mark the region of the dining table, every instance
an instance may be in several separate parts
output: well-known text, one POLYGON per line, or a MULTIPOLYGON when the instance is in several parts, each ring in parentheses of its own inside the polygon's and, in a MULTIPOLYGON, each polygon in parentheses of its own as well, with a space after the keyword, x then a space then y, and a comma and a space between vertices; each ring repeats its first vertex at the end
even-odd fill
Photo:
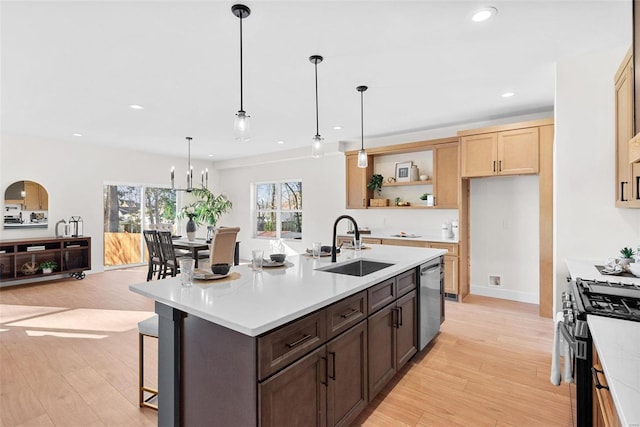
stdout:
MULTIPOLYGON (((203 238, 197 238, 192 241, 185 239, 176 239, 172 240, 174 249, 188 250, 191 254, 191 256, 195 261, 195 268, 198 268, 198 262, 200 258, 208 258, 208 253, 203 257, 202 251, 209 251, 211 245, 203 238)), ((234 254, 234 265, 239 265, 239 241, 236 241, 235 245, 234 254)))

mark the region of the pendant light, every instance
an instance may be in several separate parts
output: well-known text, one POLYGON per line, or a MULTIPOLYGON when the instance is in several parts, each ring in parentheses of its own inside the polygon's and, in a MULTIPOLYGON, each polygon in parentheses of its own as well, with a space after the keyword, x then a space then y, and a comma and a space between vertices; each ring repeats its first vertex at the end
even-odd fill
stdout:
POLYGON ((356 87, 357 91, 361 93, 361 150, 359 150, 357 160, 357 166, 360 168, 368 168, 368 159, 366 151, 364 149, 364 145, 363 140, 364 142, 363 119, 363 93, 369 88, 363 85, 356 87))
POLYGON ((309 58, 310 62, 314 64, 315 70, 315 96, 316 118, 316 133, 313 139, 312 146, 312 158, 319 158, 323 157, 324 153, 323 140, 319 133, 318 104, 318 89, 317 68, 317 64, 323 62, 323 57, 319 55, 314 55, 309 58))
MULTIPOLYGON (((188 144, 188 157, 187 180, 187 188, 175 188, 175 168, 173 165, 170 172, 171 180, 171 189, 179 191, 193 192, 193 167, 191 163, 190 152, 192 137, 186 137, 188 144)), ((206 189, 208 186, 208 169, 206 169, 201 171, 201 188, 206 189)))
POLYGON ((242 31, 242 20, 250 15, 250 8, 242 4, 234 4, 231 9, 234 15, 240 19, 240 110, 237 112, 234 124, 234 138, 236 141, 243 142, 251 140, 250 133, 250 124, 249 120, 250 116, 245 113, 243 106, 243 54, 242 31))

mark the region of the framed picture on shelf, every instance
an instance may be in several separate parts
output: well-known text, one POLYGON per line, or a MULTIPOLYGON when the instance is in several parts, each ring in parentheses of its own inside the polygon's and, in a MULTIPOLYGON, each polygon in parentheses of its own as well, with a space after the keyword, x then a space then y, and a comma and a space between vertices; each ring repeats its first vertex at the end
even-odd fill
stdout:
POLYGON ((412 161, 407 162, 395 163, 395 174, 396 182, 410 182, 410 172, 412 165, 412 161))

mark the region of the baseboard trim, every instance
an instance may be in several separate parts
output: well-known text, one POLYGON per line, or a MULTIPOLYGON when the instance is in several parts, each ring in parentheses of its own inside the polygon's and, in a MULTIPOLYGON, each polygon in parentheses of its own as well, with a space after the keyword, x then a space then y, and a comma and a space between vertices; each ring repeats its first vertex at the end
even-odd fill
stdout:
POLYGON ((525 292, 494 287, 471 285, 470 290, 471 294, 515 301, 536 304, 540 303, 537 295, 525 292))

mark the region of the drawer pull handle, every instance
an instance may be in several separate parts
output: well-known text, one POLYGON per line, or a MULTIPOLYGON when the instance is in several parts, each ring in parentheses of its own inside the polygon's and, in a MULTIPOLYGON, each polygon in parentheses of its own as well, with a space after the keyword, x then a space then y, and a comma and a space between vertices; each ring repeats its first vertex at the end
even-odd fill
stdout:
POLYGON ((604 374, 603 370, 599 370, 594 367, 591 368, 591 369, 595 387, 598 389, 604 389, 609 390, 609 387, 601 384, 598 377, 598 373, 600 373, 604 374))
POLYGON ((493 164, 493 172, 496 172, 496 162, 494 159, 493 164))
POLYGON ((502 168, 502 160, 499 160, 498 163, 498 172, 501 172, 502 168))
POLYGON ((403 324, 403 309, 402 307, 398 307, 399 314, 398 319, 398 327, 402 326, 403 324))
POLYGON ((360 311, 352 308, 351 311, 345 314, 341 314, 340 317, 346 319, 358 313, 360 313, 360 311))
POLYGON ((325 367, 324 372, 324 380, 321 379, 320 382, 323 385, 328 386, 328 358, 326 357, 321 357, 321 358, 324 362, 325 367))
POLYGON ((286 344, 288 348, 293 348, 301 344, 307 340, 311 338, 311 335, 307 334, 306 333, 303 337, 292 343, 290 343, 286 344))
POLYGON ((624 196, 624 190, 625 184, 628 184, 628 182, 624 181, 626 182, 620 182, 620 201, 623 202, 628 201, 624 196))
POLYGON ((640 176, 636 176, 636 200, 640 200, 640 176))

